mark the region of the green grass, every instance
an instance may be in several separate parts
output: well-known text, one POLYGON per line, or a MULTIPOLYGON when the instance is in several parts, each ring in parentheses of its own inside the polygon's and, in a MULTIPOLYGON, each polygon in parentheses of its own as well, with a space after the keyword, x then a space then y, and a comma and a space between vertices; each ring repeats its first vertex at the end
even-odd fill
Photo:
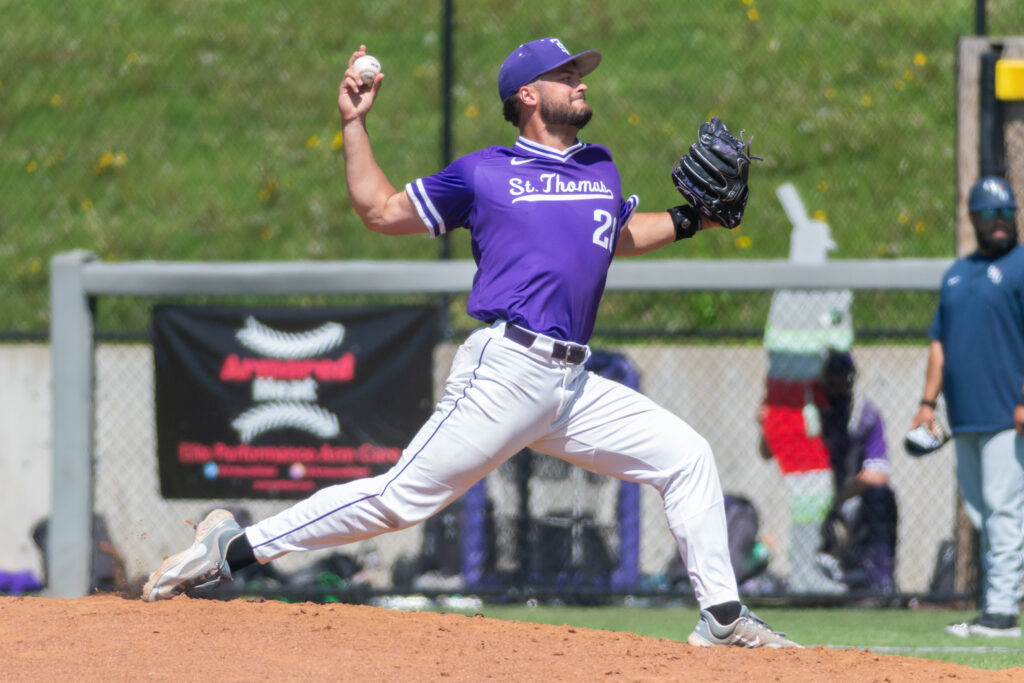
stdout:
MULTIPOLYGON (((830 608, 807 609, 764 607, 756 609, 757 614, 773 626, 804 646, 826 646, 875 650, 880 653, 915 657, 956 663, 979 669, 1003 669, 1024 666, 1024 645, 1019 638, 964 639, 946 634, 942 628, 947 624, 973 618, 975 613, 935 609, 907 610, 846 609, 830 608), (987 650, 1013 650, 1008 652, 987 650)), ((696 609, 688 607, 539 607, 486 605, 478 611, 487 617, 525 622, 572 626, 632 633, 658 638, 685 641, 698 617, 696 609)))
MULTIPOLYGON (((47 269, 52 254, 83 247, 108 260, 435 259, 439 245, 424 237, 386 238, 367 232, 355 217, 344 191, 336 109, 337 83, 350 52, 364 41, 385 66, 386 85, 369 123, 379 161, 396 186, 440 168, 440 2, 278 2, 82 0, 74 3, 0 1, 0 291, 4 296, 0 329, 43 329, 47 323, 47 269)), ((841 258, 953 255, 956 39, 973 31, 974 3, 952 0, 851 4, 842 0, 690 3, 656 0, 645 2, 456 2, 454 154, 513 141, 515 132, 501 117, 495 83, 498 64, 518 41, 559 34, 572 49, 598 47, 606 60, 588 80, 596 116, 582 137, 609 145, 619 162, 625 190, 641 194, 641 209, 654 210, 679 202, 668 173, 702 121, 716 112, 734 129, 746 128, 764 161, 753 170, 753 196, 743 228, 735 232, 716 231, 659 253, 654 257, 777 258, 787 254, 789 225, 773 193, 779 183, 796 183, 809 209, 831 223, 841 258)), ((1013 30, 1014 2, 992 0, 988 27, 993 35, 1013 30)), ((461 231, 452 238, 453 257, 470 258, 468 235, 461 231)))

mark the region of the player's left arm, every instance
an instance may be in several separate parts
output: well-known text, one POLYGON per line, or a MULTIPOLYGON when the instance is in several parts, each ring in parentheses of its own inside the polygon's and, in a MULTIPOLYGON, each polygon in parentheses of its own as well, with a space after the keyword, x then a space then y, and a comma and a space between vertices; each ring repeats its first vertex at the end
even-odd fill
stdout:
POLYGON ((633 256, 651 252, 681 239, 691 236, 700 230, 715 227, 723 227, 706 217, 700 216, 691 207, 683 206, 672 210, 657 212, 636 212, 622 229, 615 252, 615 256, 633 256))

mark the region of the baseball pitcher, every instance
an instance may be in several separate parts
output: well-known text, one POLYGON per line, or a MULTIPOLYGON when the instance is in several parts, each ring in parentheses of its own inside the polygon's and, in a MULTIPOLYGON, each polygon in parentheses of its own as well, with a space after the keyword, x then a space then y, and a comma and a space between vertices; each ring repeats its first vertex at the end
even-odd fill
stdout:
POLYGON ((662 211, 639 213, 637 196, 624 196, 617 168, 607 147, 581 141, 578 136, 593 114, 583 79, 599 65, 602 55, 593 49, 573 54, 555 37, 522 43, 503 61, 497 83, 505 118, 520 131, 512 147, 494 146, 465 155, 441 171, 395 188, 375 161, 365 121, 385 79, 380 72, 366 83, 353 64, 367 53, 364 45, 353 53, 338 92, 347 186, 352 205, 369 230, 387 235, 428 234, 435 237, 460 227, 469 230, 477 269, 468 302, 468 313, 483 323, 457 350, 441 401, 392 470, 382 475, 326 488, 274 516, 242 529, 226 511, 214 511, 198 526, 192 547, 167 559, 144 586, 143 600, 159 600, 222 581, 246 564, 268 562, 287 553, 337 546, 418 524, 439 511, 514 454, 528 447, 596 472, 655 487, 663 497, 665 513, 699 601, 700 618, 688 641, 699 646, 796 647, 741 605, 730 560, 722 491, 709 442, 681 419, 630 388, 583 369, 611 258, 647 253, 711 227, 738 226, 748 199, 749 142, 733 136, 717 117, 699 126, 697 138, 671 175, 688 203, 662 211))

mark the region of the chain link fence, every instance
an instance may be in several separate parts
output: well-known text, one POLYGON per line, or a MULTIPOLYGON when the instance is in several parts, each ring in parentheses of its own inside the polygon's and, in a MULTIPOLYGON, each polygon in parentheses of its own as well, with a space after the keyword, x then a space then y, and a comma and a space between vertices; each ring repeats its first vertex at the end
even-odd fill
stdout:
MULTIPOLYGON (((929 312, 935 306, 934 292, 788 291, 801 299, 802 309, 778 318, 777 292, 749 292, 767 303, 748 329, 703 327, 638 336, 644 325, 629 318, 622 328, 599 328, 592 348, 615 355, 628 367, 639 389, 695 427, 713 444, 725 494, 756 514, 756 527, 738 516, 733 540, 742 550, 744 595, 797 599, 902 598, 909 596, 952 597, 951 566, 940 568, 955 536, 957 501, 951 445, 926 458, 912 458, 903 450, 903 440, 923 383, 927 340, 921 327, 908 327, 902 318, 873 331, 852 324, 861 305, 883 315, 890 298, 929 312), (893 583, 888 588, 816 578, 833 576, 821 556, 819 527, 831 506, 829 500, 815 514, 812 536, 800 537, 793 497, 779 459, 763 458, 759 414, 770 398, 782 352, 764 331, 804 330, 793 357, 820 366, 828 345, 852 349, 857 371, 856 392, 870 399, 881 417, 883 442, 896 502, 893 583), (838 300, 847 304, 836 335, 823 339, 817 318, 808 323, 807 302, 838 300), (808 585, 792 578, 809 569, 815 578, 808 585)), ((353 599, 377 594, 474 592, 503 597, 546 596, 566 600, 603 600, 615 594, 689 596, 689 588, 655 490, 631 489, 617 480, 588 473, 538 453, 524 450, 450 508, 421 526, 336 549, 287 556, 273 563, 274 571, 251 576, 222 590, 226 595, 249 593, 353 599)), ((94 510, 105 518, 130 580, 137 582, 190 538, 190 526, 214 507, 227 506, 254 520, 286 508, 288 501, 244 500, 164 500, 159 493, 154 408, 152 350, 148 343, 105 343, 96 348, 94 510)), ((439 397, 455 348, 465 331, 453 330, 454 338, 435 351, 435 394, 439 397)), ((680 292, 674 297, 704 297, 710 307, 721 311, 738 292, 680 292)), ((609 292, 610 300, 646 296, 645 292, 609 292)), ((804 376, 811 387, 817 372, 804 376)))
MULTIPOLYGON (((383 63, 387 82, 369 124, 378 160, 396 185, 434 171, 455 156, 486 145, 511 143, 516 132, 502 120, 495 83, 498 64, 517 43, 557 34, 573 50, 600 49, 605 60, 587 82, 596 115, 582 137, 610 146, 622 172, 624 190, 640 194, 642 211, 677 204, 668 173, 702 121, 715 114, 756 136, 752 199, 743 228, 700 236, 657 256, 744 259, 787 258, 792 226, 773 190, 788 182, 797 189, 809 216, 830 226, 837 258, 953 257, 956 249, 956 42, 974 31, 976 4, 964 0, 855 7, 839 1, 767 3, 749 0, 705 4, 581 2, 440 2, 415 8, 394 0, 368 4, 179 2, 174 7, 90 1, 54 6, 0 1, 8 20, 0 33, 0 217, 4 339, 45 338, 48 321, 47 263, 53 254, 82 247, 109 261, 161 259, 215 261, 390 259, 470 258, 469 237, 458 230, 443 246, 423 239, 392 240, 366 235, 339 184, 341 137, 332 99, 350 51, 364 42, 383 63)), ((755 551, 762 571, 744 589, 752 593, 796 595, 786 581, 792 574, 793 506, 777 462, 760 457, 757 418, 772 367, 764 336, 774 294, 770 291, 610 292, 602 306, 594 347, 621 353, 638 372, 642 391, 691 422, 714 446, 725 491, 751 501, 759 516, 755 551)), ((97 321, 105 342, 96 353, 95 509, 107 518, 130 577, 137 580, 188 537, 188 524, 214 505, 242 505, 256 519, 285 505, 261 501, 162 501, 156 492, 151 351, 147 343, 150 300, 101 299, 97 321)), ((956 499, 950 447, 922 461, 906 457, 900 445, 923 379, 927 325, 936 302, 933 293, 858 291, 850 307, 858 389, 874 401, 882 415, 898 514, 894 589, 904 593, 948 593, 935 564, 955 531, 956 499)), ((487 550, 488 570, 517 587, 544 563, 526 554, 540 537, 568 545, 564 566, 623 568, 621 490, 535 455, 529 468, 513 462, 488 479, 482 506, 496 546, 487 550)), ((379 590, 466 588, 457 515, 348 549, 360 570, 344 572, 320 555, 285 558, 277 582, 379 590)), ((686 592, 656 496, 640 493, 634 592, 686 592)), ((989 1, 987 32, 998 37, 1019 29, 1014 1, 989 1)), ((447 299, 452 344, 471 328, 461 295, 447 299)), ((442 381, 454 346, 437 349, 435 370, 442 381)), ((559 590, 577 592, 594 584, 562 578, 559 590)), ((1016 127, 1007 145, 1020 147, 1016 127)))

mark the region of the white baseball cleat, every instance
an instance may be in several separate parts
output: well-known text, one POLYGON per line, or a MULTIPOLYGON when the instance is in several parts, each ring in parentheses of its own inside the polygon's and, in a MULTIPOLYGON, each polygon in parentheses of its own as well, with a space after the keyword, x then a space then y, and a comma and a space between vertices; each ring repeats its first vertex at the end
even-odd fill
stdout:
POLYGON ((744 605, 739 617, 729 625, 720 625, 708 611, 700 610, 700 620, 686 642, 691 645, 704 647, 711 646, 733 646, 749 648, 765 647, 770 648, 802 648, 798 644, 785 638, 785 633, 775 631, 765 622, 759 618, 744 605))
POLYGON ((196 528, 193 544, 188 548, 165 559, 159 568, 153 572, 142 590, 142 600, 153 601, 168 599, 195 589, 214 586, 224 581, 231 581, 232 577, 225 558, 228 544, 244 532, 228 510, 218 509, 210 512, 196 528))
POLYGON ((951 624, 944 629, 947 633, 960 637, 980 636, 987 637, 1021 637, 1021 630, 1017 616, 1009 614, 984 613, 969 622, 951 624))

